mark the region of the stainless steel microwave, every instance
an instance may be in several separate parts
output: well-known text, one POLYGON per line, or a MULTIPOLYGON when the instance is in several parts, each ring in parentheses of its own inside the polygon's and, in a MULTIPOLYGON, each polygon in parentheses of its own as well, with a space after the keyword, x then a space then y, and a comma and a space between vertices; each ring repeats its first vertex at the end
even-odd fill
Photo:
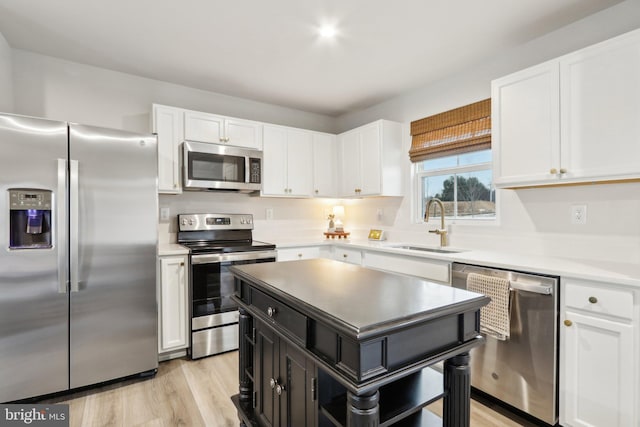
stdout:
POLYGON ((183 188, 193 190, 226 190, 242 192, 252 192, 261 190, 262 151, 246 148, 209 143, 187 141, 183 142, 183 188))

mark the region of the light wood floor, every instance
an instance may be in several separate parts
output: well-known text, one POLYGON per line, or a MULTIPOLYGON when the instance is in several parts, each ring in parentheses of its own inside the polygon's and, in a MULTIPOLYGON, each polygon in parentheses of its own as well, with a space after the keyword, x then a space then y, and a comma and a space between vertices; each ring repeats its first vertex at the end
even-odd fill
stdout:
MULTIPOLYGON (((161 363, 157 374, 154 378, 131 380, 43 401, 37 403, 66 403, 70 405, 70 427, 109 426, 133 427, 138 426, 195 426, 227 427, 239 425, 235 409, 230 400, 230 396, 237 393, 238 352, 231 352, 194 361, 186 359, 177 359, 161 363)), ((472 400, 471 426, 476 427, 506 427, 530 425, 522 421, 514 421, 472 400)), ((432 411, 441 414, 441 404, 437 402, 429 407, 432 411)))

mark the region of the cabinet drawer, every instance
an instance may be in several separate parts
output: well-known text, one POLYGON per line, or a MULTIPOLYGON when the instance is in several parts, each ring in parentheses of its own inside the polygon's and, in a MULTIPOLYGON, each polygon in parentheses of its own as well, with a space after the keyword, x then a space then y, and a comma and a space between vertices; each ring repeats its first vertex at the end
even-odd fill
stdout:
POLYGON ((307 317, 281 302, 273 298, 254 288, 251 288, 251 303, 255 308, 263 313, 275 323, 283 327, 290 333, 299 339, 302 344, 306 346, 307 332, 307 317))
POLYGON ((361 265, 362 261, 362 252, 358 250, 348 249, 337 247, 335 250, 334 258, 335 260, 353 264, 361 265))
POLYGON ((279 249, 277 251, 277 260, 280 261, 296 260, 301 259, 312 259, 320 257, 320 247, 299 247, 301 248, 279 249))
MULTIPOLYGON (((592 312, 604 314, 629 319, 633 319, 633 312, 634 296, 632 290, 619 289, 584 285, 570 281, 565 283, 565 306, 592 312)), ((604 284, 601 286, 608 286, 604 284)))

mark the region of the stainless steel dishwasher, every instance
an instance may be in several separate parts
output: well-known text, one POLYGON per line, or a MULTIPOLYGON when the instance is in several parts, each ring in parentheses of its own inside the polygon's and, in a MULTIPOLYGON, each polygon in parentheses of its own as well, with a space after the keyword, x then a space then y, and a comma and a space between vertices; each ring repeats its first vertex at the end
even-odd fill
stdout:
POLYGON ((472 273, 505 279, 509 281, 509 296, 510 336, 505 341, 487 335, 485 345, 474 348, 471 352, 471 386, 528 414, 554 426, 558 420, 557 386, 558 374, 557 369, 558 357, 558 288, 559 278, 555 277, 458 263, 452 263, 452 286, 467 289, 468 274, 472 273))

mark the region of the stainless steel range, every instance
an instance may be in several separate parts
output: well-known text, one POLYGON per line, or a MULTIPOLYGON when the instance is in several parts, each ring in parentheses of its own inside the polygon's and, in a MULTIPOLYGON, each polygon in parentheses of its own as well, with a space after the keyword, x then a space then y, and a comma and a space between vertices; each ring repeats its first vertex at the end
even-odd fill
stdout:
POLYGON ((190 248, 190 281, 191 321, 191 341, 190 352, 192 360, 236 349, 238 348, 238 313, 236 304, 231 300, 234 290, 234 279, 227 269, 233 265, 269 262, 276 261, 276 252, 274 244, 257 241, 252 239, 253 217, 249 214, 180 214, 178 218, 178 243, 190 248))

